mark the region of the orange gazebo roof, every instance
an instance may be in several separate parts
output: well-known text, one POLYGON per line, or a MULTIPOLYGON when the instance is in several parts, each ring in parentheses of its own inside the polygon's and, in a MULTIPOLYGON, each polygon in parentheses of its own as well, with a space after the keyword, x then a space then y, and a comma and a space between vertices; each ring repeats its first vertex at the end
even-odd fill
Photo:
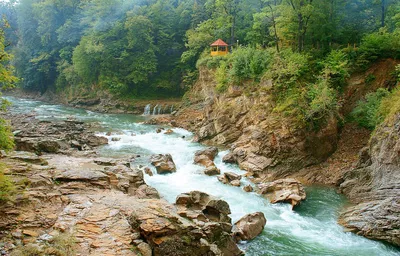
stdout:
POLYGON ((228 46, 228 44, 223 41, 224 40, 219 39, 218 40, 211 44, 210 46, 228 46))

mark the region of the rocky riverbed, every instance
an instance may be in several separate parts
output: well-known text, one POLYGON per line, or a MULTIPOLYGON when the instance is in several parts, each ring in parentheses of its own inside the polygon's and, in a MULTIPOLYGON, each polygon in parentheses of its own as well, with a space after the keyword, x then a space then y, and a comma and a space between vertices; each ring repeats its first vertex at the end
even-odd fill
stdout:
MULTIPOLYGON (((224 201, 201 192, 191 192, 178 197, 175 206, 160 198, 157 191, 145 183, 142 170, 131 167, 136 156, 125 159, 99 157, 95 147, 108 143, 108 138, 95 136, 91 129, 93 125, 70 119, 62 121, 39 121, 33 113, 21 115, 8 115, 13 124, 17 152, 2 153, 1 160, 5 165, 5 174, 10 176, 18 186, 18 192, 13 200, 3 204, 0 210, 0 243, 1 255, 15 255, 31 250, 44 254, 63 250, 68 247, 78 255, 242 255, 241 251, 236 244, 231 222, 229 205, 224 201), (59 237, 69 236, 72 244, 57 249, 59 237)), ((246 226, 246 219, 240 222, 240 227, 234 232, 243 239, 252 239, 262 231, 266 221, 261 221, 258 225, 246 226), (242 233, 252 233, 247 236, 242 233)))

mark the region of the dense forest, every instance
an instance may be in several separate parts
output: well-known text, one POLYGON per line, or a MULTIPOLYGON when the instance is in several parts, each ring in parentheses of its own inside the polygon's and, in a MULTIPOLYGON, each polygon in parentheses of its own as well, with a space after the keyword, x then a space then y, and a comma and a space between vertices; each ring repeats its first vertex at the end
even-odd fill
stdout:
MULTIPOLYGON (((335 0, 133 0, 70 0, 66 1, 50 0, 1 1, 0 14, 8 20, 9 27, 5 29, 8 48, 14 55, 13 63, 22 88, 43 93, 47 90, 61 91, 70 86, 107 89, 114 94, 129 97, 138 96, 142 97, 151 96, 168 97, 181 95, 196 77, 196 63, 203 51, 207 54, 210 43, 220 37, 229 43, 233 51, 246 48, 256 48, 257 67, 253 71, 260 77, 269 64, 264 57, 272 54, 272 50, 285 55, 304 56, 317 62, 329 54, 332 49, 357 48, 364 41, 365 51, 352 51, 353 55, 366 55, 365 60, 390 56, 394 57, 399 54, 399 36, 393 32, 400 27, 400 2, 393 0, 355 0, 351 1, 335 0)), ((252 75, 239 67, 244 77, 252 75)))

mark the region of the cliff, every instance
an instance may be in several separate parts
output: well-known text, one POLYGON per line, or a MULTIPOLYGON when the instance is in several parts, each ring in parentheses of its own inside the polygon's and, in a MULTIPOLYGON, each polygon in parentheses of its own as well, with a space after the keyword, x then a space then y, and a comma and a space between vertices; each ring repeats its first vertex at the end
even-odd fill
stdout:
POLYGON ((276 177, 286 176, 304 167, 324 161, 327 157, 335 151, 338 138, 338 120, 332 115, 317 131, 300 124, 291 117, 284 115, 280 112, 275 110, 275 105, 271 90, 273 81, 265 81, 255 85, 250 83, 240 87, 230 87, 226 92, 219 94, 214 90, 215 86, 213 71, 202 69, 198 80, 192 89, 186 96, 194 104, 201 105, 201 115, 196 119, 195 126, 191 128, 196 132, 197 141, 207 144, 230 147, 232 153, 231 157, 238 163, 241 168, 249 172, 255 177, 272 179, 276 177))
POLYGON ((370 141, 369 145, 361 151, 359 161, 356 167, 345 173, 343 182, 340 186, 341 191, 357 204, 350 207, 342 213, 340 221, 345 227, 358 234, 374 239, 383 240, 394 244, 400 247, 400 157, 400 113, 396 113, 393 117, 377 128, 370 141))

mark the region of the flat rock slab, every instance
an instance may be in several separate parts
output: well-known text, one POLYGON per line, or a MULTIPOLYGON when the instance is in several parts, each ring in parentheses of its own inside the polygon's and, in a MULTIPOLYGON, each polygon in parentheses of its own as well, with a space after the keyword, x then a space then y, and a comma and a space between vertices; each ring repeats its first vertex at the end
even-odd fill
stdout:
POLYGON ((20 151, 14 151, 16 152, 12 152, 9 156, 9 158, 29 163, 41 165, 47 165, 48 163, 47 161, 35 154, 30 152, 20 151))
POLYGON ((108 176, 102 172, 101 171, 87 170, 86 171, 82 170, 63 170, 65 171, 61 171, 54 176, 55 180, 75 181, 99 181, 103 180, 106 181, 108 180, 108 176))

